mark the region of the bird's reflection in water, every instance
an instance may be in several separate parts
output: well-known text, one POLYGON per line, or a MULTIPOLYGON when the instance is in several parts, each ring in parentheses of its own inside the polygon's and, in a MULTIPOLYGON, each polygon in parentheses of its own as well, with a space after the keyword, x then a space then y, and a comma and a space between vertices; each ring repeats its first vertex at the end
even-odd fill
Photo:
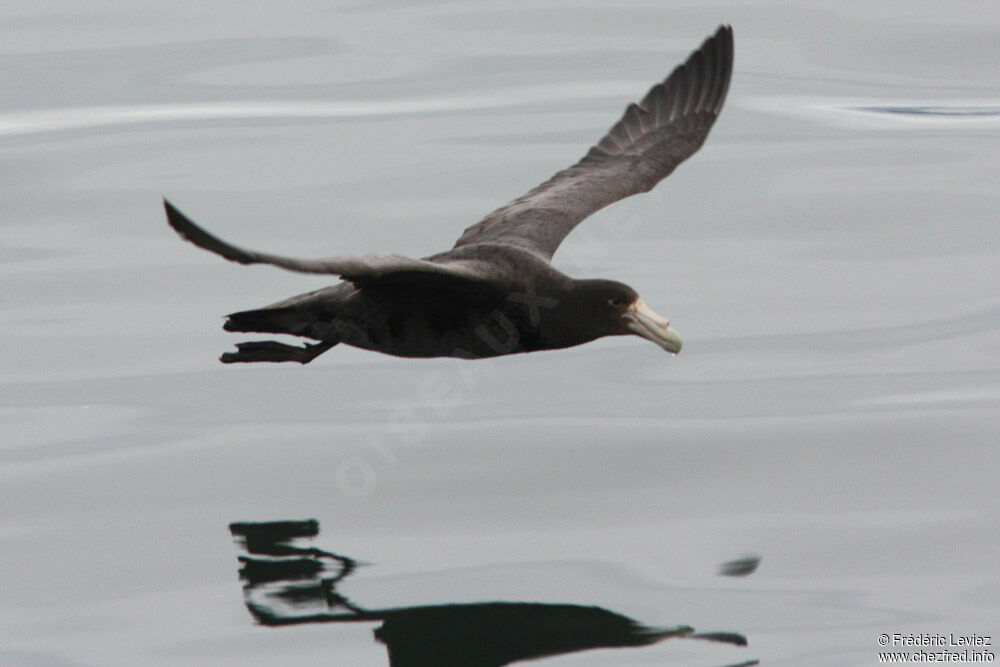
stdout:
MULTIPOLYGON (((699 633, 689 626, 653 628, 597 606, 516 602, 495 602, 471 604, 446 604, 365 610, 336 591, 336 586, 353 572, 359 563, 352 558, 312 547, 296 545, 297 540, 318 536, 319 526, 315 520, 230 524, 230 530, 245 553, 239 555, 246 607, 259 623, 269 626, 330 622, 382 622, 373 635, 387 647, 391 667, 415 667, 430 666, 497 667, 519 661, 597 648, 638 647, 677 637, 746 646, 746 639, 741 634, 726 632, 699 633)), ((754 660, 740 665, 759 664, 754 660)))

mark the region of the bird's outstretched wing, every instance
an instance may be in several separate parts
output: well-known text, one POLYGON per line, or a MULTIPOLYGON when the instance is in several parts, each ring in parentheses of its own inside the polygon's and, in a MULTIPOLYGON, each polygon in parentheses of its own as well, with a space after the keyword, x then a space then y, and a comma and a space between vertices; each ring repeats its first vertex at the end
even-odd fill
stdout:
POLYGON ((627 196, 649 190, 673 171, 675 167, 699 149, 720 112, 729 86, 733 60, 733 34, 730 26, 722 26, 662 82, 653 86, 640 103, 628 105, 622 118, 578 163, 560 172, 519 198, 498 209, 464 231, 455 246, 492 242, 516 245, 551 258, 561 242, 581 221, 596 211, 627 196))
POLYGON ((182 237, 195 245, 232 261, 244 264, 268 264, 298 272, 337 275, 360 286, 372 284, 411 280, 415 277, 453 279, 483 283, 488 279, 473 261, 456 261, 440 263, 393 254, 347 255, 316 259, 306 259, 287 257, 240 248, 226 242, 211 234, 193 222, 165 199, 164 205, 169 223, 182 237))

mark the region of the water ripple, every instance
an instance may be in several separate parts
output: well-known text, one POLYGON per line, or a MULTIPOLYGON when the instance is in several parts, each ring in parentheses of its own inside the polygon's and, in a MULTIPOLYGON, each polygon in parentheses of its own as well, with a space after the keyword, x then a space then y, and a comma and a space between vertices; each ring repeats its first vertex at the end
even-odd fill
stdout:
POLYGON ((923 106, 869 106, 847 107, 846 110, 854 111, 924 117, 957 117, 962 118, 971 117, 1000 116, 1000 106, 934 106, 927 105, 923 106))
POLYGON ((847 124, 885 129, 905 129, 917 127, 934 127, 944 129, 960 129, 990 127, 1000 127, 1000 101, 991 99, 938 101, 844 99, 783 96, 763 96, 747 100, 746 106, 763 112, 786 116, 805 117, 827 123, 847 124))
POLYGON ((39 134, 87 129, 167 123, 176 123, 230 120, 311 120, 485 110, 539 103, 561 102, 568 100, 597 99, 634 93, 635 86, 627 82, 594 82, 590 84, 563 84, 509 88, 472 95, 426 98, 359 101, 314 101, 296 100, 274 101, 234 101, 226 102, 77 107, 23 111, 0 114, 0 137, 39 134))

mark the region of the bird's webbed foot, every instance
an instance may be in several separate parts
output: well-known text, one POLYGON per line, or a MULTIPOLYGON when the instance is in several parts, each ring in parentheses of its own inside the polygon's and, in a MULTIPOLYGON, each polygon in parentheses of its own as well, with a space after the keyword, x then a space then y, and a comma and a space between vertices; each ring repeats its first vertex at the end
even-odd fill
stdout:
POLYGON ((268 362, 296 362, 305 364, 337 344, 336 342, 322 342, 300 346, 287 345, 276 341, 253 341, 236 344, 237 352, 225 352, 219 359, 223 363, 268 362))

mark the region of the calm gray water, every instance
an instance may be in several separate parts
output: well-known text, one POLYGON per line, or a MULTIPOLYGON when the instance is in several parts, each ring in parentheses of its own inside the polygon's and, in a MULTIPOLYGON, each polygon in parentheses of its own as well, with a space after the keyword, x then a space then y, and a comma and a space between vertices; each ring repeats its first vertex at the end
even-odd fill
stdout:
POLYGON ((1000 643, 1000 418, 1000 143, 1000 5, 994 2, 743 2, 730 7, 654 0, 630 3, 393 2, 379 3, 203 3, 190 11, 162 2, 9 2, 1 5, 0 90, 0 430, 0 662, 6 665, 389 664, 370 622, 263 628, 245 610, 229 522, 316 518, 322 530, 311 544, 365 562, 337 590, 364 609, 502 601, 598 606, 651 626, 740 633, 749 647, 672 638, 649 647, 595 650, 542 661, 554 665, 877 664, 880 634, 991 635, 1000 643), (481 361, 402 360, 339 347, 308 366, 226 367, 215 360, 238 339, 221 331, 221 315, 324 285, 325 279, 230 264, 181 242, 165 223, 159 198, 165 195, 211 229, 239 243, 302 256, 390 250, 418 256, 449 247, 465 226, 574 161, 639 97, 723 21, 735 26, 737 63, 727 105, 705 148, 654 191, 600 212, 568 238, 554 262, 572 275, 628 281, 685 335, 685 351, 676 358, 637 338, 606 339, 577 349, 481 361), (719 564, 750 554, 763 559, 750 577, 719 577, 719 564))

